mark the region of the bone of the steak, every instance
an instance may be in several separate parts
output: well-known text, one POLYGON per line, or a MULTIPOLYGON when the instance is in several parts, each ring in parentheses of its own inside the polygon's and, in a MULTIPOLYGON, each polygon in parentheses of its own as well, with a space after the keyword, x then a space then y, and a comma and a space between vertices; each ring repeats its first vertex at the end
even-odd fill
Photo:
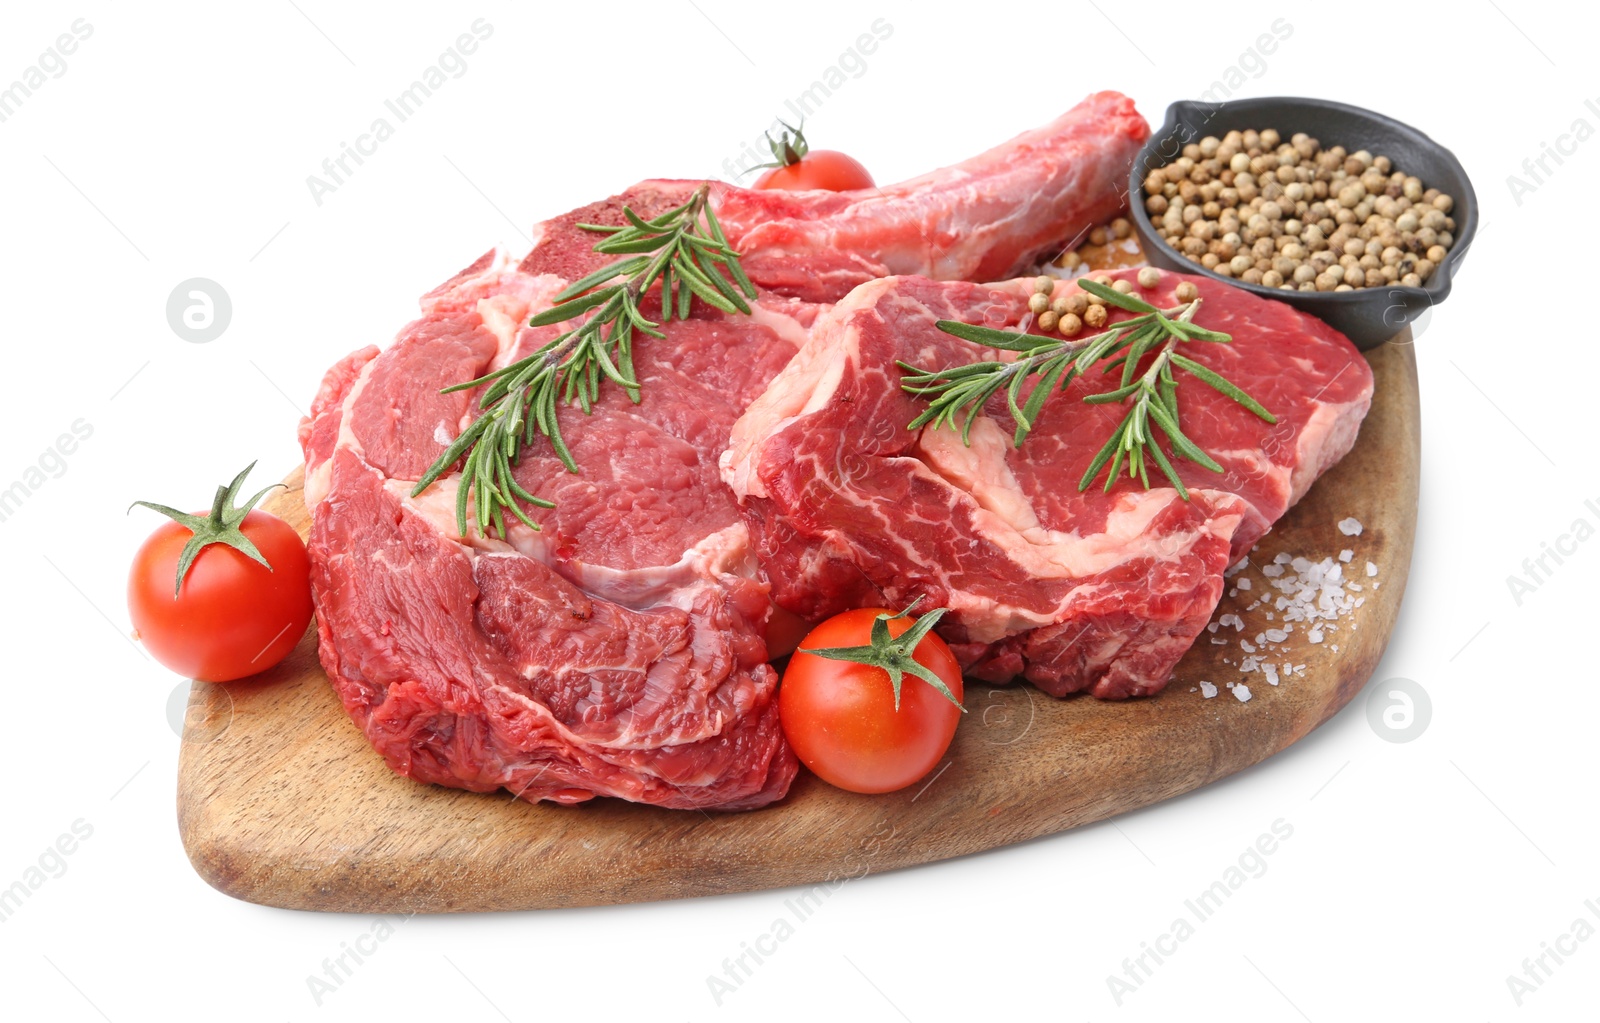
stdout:
POLYGON ((997 281, 1014 275, 1051 248, 1115 214, 1126 201, 1129 170, 1150 129, 1130 98, 1115 92, 1095 93, 1051 123, 1025 133, 964 162, 893 185, 842 192, 785 192, 719 187, 717 210, 752 279, 777 291, 815 300, 836 300, 857 284, 889 275, 916 274, 940 280, 997 281))

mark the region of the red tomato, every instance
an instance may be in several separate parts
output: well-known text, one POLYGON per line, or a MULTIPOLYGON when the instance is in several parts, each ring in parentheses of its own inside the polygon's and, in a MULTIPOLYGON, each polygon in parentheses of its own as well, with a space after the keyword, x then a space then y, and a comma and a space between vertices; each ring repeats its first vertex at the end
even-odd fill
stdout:
POLYGON ((225 682, 261 672, 283 660, 301 640, 313 612, 309 583, 310 564, 305 545, 290 525, 274 515, 250 509, 267 491, 260 492, 241 509, 233 504, 248 468, 229 487, 220 488, 212 510, 189 516, 165 506, 137 502, 175 519, 158 527, 136 553, 128 582, 129 612, 140 639, 156 659, 172 670, 206 682, 225 682), (180 581, 177 573, 186 546, 204 541, 180 581), (253 545, 268 564, 260 563, 234 544, 253 545))
MULTIPOLYGON (((898 710, 889 673, 882 667, 833 659, 797 650, 790 660, 779 690, 780 720, 790 744, 807 767, 828 783, 853 792, 884 793, 907 787, 928 774, 948 749, 963 711, 922 678, 904 673, 898 710)), ((867 646, 875 618, 894 613, 881 608, 852 610, 832 617, 811 631, 801 643, 803 650, 867 646)), ((910 655, 942 680, 959 702, 963 693, 960 667, 944 640, 929 632, 910 655)), ((914 626, 910 616, 888 620, 889 636, 897 638, 914 626)))
POLYGON ((174 582, 180 553, 193 534, 177 522, 163 524, 144 542, 135 557, 128 587, 129 612, 145 648, 167 668, 208 683, 230 681, 263 671, 284 659, 300 641, 312 615, 308 556, 302 540, 285 521, 265 512, 251 510, 238 527, 272 565, 270 570, 233 548, 220 543, 207 546, 196 556, 175 597, 174 582))
POLYGON ((753 187, 757 189, 842 191, 875 187, 875 183, 871 175, 861 163, 841 152, 826 150, 812 150, 797 162, 769 169, 755 181, 753 187))

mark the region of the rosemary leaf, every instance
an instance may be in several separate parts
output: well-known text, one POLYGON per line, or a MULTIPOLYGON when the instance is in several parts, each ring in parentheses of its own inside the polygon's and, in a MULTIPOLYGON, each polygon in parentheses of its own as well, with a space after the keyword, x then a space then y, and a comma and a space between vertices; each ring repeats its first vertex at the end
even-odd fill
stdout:
POLYGON ((1226 396, 1245 407, 1268 423, 1277 423, 1276 417, 1245 392, 1230 381, 1201 364, 1174 352, 1171 357, 1173 364, 1185 370, 1226 396))
POLYGON ((1152 445, 1150 449, 1151 454, 1164 474, 1183 500, 1189 501, 1189 492, 1175 471, 1169 460, 1159 445, 1152 445))
POLYGON ((530 319, 530 326, 544 326, 573 319, 589 309, 602 305, 615 296, 605 290, 590 293, 553 306, 530 319))
POLYGON ((1051 344, 1050 339, 1036 335, 1002 330, 964 323, 960 321, 940 320, 935 324, 940 330, 968 341, 994 348, 1020 352, 1025 352, 1051 344))
POLYGON ((1121 292, 1112 287, 1101 284, 1087 277, 1077 279, 1080 289, 1100 298, 1106 303, 1131 312, 1148 314, 1157 312, 1156 307, 1131 294, 1121 292))

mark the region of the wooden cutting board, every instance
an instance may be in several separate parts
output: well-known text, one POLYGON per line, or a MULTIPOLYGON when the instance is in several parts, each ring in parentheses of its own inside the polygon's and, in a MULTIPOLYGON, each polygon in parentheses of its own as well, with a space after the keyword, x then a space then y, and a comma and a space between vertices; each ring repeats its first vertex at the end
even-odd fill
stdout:
MULTIPOLYGON (((344 712, 316 660, 314 628, 286 662, 257 679, 221 686, 196 682, 191 692, 180 763, 177 807, 183 843, 198 873, 217 889, 243 900, 287 908, 385 913, 505 910, 633 902, 807 884, 950 858, 1073 828, 1179 795, 1261 761, 1303 737, 1345 705, 1367 680, 1384 651, 1399 611, 1411 554, 1417 509, 1420 431, 1416 366, 1408 333, 1366 355, 1376 373, 1376 397, 1356 445, 1265 538, 1251 561, 1261 565, 1281 551, 1315 560, 1353 549, 1352 574, 1365 584, 1364 600, 1321 645, 1310 644, 1300 627, 1287 645, 1306 672, 1270 687, 1260 672, 1241 676, 1237 643, 1212 645, 1205 633, 1179 665, 1174 683, 1154 698, 1120 702, 1048 698, 1029 686, 968 685, 968 713, 945 760, 928 781, 896 794, 866 797, 831 788, 803 771, 785 801, 758 811, 731 814, 664 810, 606 798, 570 808, 423 785, 391 773, 344 712), (1361 536, 1343 536, 1335 525, 1350 516, 1364 524, 1361 536), (1224 684, 1246 681, 1253 698, 1241 703, 1224 684), (1203 679, 1222 688, 1209 700, 1193 689, 1203 679), (1368 561, 1380 566, 1376 581, 1364 578, 1368 561)), ((1224 597, 1216 615, 1239 613, 1247 639, 1273 626, 1262 608, 1245 610, 1263 588, 1259 580, 1252 591, 1224 597)), ((267 507, 307 531, 297 473, 267 507)))

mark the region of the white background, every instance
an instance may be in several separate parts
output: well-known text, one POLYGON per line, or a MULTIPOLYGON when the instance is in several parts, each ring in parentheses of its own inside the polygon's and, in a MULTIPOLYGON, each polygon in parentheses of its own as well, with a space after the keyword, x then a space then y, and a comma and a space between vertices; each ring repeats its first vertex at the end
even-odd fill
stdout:
POLYGON ((1282 11, 1295 30, 1239 95, 1314 94, 1379 108, 1452 146, 1476 180, 1484 224, 1455 290, 1420 340, 1425 466, 1416 554, 1402 620, 1376 678, 1414 678, 1432 697, 1433 723, 1416 742, 1389 744, 1368 727, 1363 698, 1294 749, 1240 776, 1144 812, 1003 851, 849 883, 718 1007, 705 979, 773 923, 790 891, 579 911, 412 918, 319 1007, 305 979, 374 925, 365 917, 286 912, 239 903, 208 888, 186 863, 174 820, 177 741, 166 710, 176 679, 131 644, 122 591, 128 558, 156 517, 122 512, 134 498, 201 507, 215 484, 257 458, 263 483, 296 463, 295 425, 328 364, 409 320, 417 296, 526 226, 647 177, 712 175, 881 16, 894 33, 807 124, 819 145, 853 152, 887 182, 964 158, 1051 118, 1097 88, 1126 90, 1157 124, 1168 102, 1202 93, 1281 15, 1258 7, 1088 3, 993 5, 735 3, 375 5, 364 11, 320 0, 253 4, 7 4, 0 33, 0 85, 19 74, 80 16, 94 33, 0 128, 0 287, 7 327, 0 488, 19 478, 75 419, 95 432, 0 530, 8 693, 0 888, 10 884, 80 817, 94 833, 0 930, 0 1014, 9 1019, 581 1019, 1237 1019, 1574 1019, 1600 1001, 1600 939, 1586 941, 1518 1008, 1505 981, 1600 902, 1594 811, 1596 672, 1591 655, 1600 542, 1587 542, 1518 606, 1505 580, 1582 517, 1600 525, 1593 429, 1596 331, 1530 291, 1541 284, 1583 306, 1600 141, 1588 140, 1517 204, 1505 180, 1580 117, 1600 129, 1590 51, 1597 24, 1575 24, 1573 6, 1468 2, 1448 15, 1400 6, 1282 11), (337 191, 315 204, 305 182, 480 16, 495 28, 478 53, 337 191), (1294 831, 1249 883, 1118 1007, 1105 983, 1279 817, 1294 831), (233 300, 232 326, 210 345, 179 340, 163 311, 173 285, 195 275, 222 282, 233 300))

